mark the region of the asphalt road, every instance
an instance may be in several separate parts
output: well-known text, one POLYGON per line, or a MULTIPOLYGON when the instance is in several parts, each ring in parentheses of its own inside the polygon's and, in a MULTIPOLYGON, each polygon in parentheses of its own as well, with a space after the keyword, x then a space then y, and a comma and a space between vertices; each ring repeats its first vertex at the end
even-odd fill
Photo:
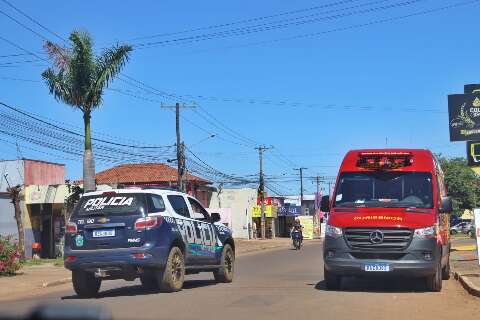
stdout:
POLYGON ((48 291, 43 296, 0 303, 0 311, 10 313, 24 313, 38 303, 51 302, 59 303, 98 304, 110 309, 116 319, 276 319, 419 319, 474 319, 480 312, 480 299, 469 296, 455 280, 444 281, 444 290, 439 293, 425 292, 422 282, 405 279, 345 279, 341 291, 325 291, 323 280, 321 246, 319 242, 306 245, 301 251, 283 249, 242 256, 236 260, 236 276, 233 284, 214 284, 212 274, 202 274, 188 277, 183 291, 171 294, 144 291, 137 282, 112 281, 102 284, 101 294, 97 299, 83 300, 77 299, 69 285, 57 288, 55 292, 48 291))

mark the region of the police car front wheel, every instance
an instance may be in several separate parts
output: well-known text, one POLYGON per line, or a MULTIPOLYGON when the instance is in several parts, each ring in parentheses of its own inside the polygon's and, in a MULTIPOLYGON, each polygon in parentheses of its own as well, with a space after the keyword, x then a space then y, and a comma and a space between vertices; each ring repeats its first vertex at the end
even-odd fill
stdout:
POLYGON ((213 273, 214 277, 217 282, 229 283, 233 281, 234 265, 235 256, 232 248, 229 244, 225 244, 225 245, 222 251, 221 260, 221 267, 213 273))
POLYGON ((180 291, 183 287, 185 272, 185 267, 184 256, 180 248, 176 247, 172 247, 169 254, 165 268, 159 275, 159 285, 161 290, 165 292, 173 292, 180 291))

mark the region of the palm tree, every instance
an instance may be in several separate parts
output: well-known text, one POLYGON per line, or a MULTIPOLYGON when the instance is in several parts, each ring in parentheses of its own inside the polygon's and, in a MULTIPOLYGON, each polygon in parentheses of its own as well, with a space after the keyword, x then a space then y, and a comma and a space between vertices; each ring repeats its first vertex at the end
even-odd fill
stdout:
POLYGON ((54 65, 42 73, 50 92, 57 101, 61 101, 83 113, 84 127, 84 148, 83 169, 84 191, 95 190, 95 169, 92 148, 90 123, 92 111, 101 106, 102 102, 102 97, 104 90, 117 75, 129 59, 129 55, 132 50, 131 45, 117 45, 103 50, 101 54, 97 56, 93 53, 93 44, 91 36, 85 32, 74 31, 70 35, 71 48, 64 48, 49 41, 45 42, 44 46, 54 65))

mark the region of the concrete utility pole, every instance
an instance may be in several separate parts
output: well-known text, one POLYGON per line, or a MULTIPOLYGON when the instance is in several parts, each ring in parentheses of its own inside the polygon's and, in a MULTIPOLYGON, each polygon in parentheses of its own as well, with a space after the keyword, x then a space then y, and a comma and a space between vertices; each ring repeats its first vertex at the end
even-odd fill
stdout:
POLYGON ((259 185, 260 195, 261 217, 261 237, 262 239, 266 239, 266 230, 265 226, 266 222, 265 212, 264 197, 264 183, 263 162, 263 152, 272 148, 273 147, 271 147, 260 146, 255 148, 259 153, 259 185))
POLYGON ((301 203, 302 206, 303 202, 303 170, 307 170, 308 168, 307 168, 302 167, 293 169, 299 171, 300 175, 300 193, 301 199, 300 197, 301 203))
POLYGON ((184 144, 181 140, 180 129, 180 108, 194 108, 195 105, 188 106, 184 104, 176 103, 175 106, 161 105, 162 108, 175 108, 176 120, 176 142, 177 164, 177 186, 180 191, 186 192, 186 185, 184 184, 185 178, 185 148, 184 144))

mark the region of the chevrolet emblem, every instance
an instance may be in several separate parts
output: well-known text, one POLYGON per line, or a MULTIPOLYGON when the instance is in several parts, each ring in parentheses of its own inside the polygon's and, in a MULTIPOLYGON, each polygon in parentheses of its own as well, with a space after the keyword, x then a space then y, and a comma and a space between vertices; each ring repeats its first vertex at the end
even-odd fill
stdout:
POLYGON ((110 221, 108 218, 103 217, 99 219, 96 221, 99 223, 106 223, 110 221))

